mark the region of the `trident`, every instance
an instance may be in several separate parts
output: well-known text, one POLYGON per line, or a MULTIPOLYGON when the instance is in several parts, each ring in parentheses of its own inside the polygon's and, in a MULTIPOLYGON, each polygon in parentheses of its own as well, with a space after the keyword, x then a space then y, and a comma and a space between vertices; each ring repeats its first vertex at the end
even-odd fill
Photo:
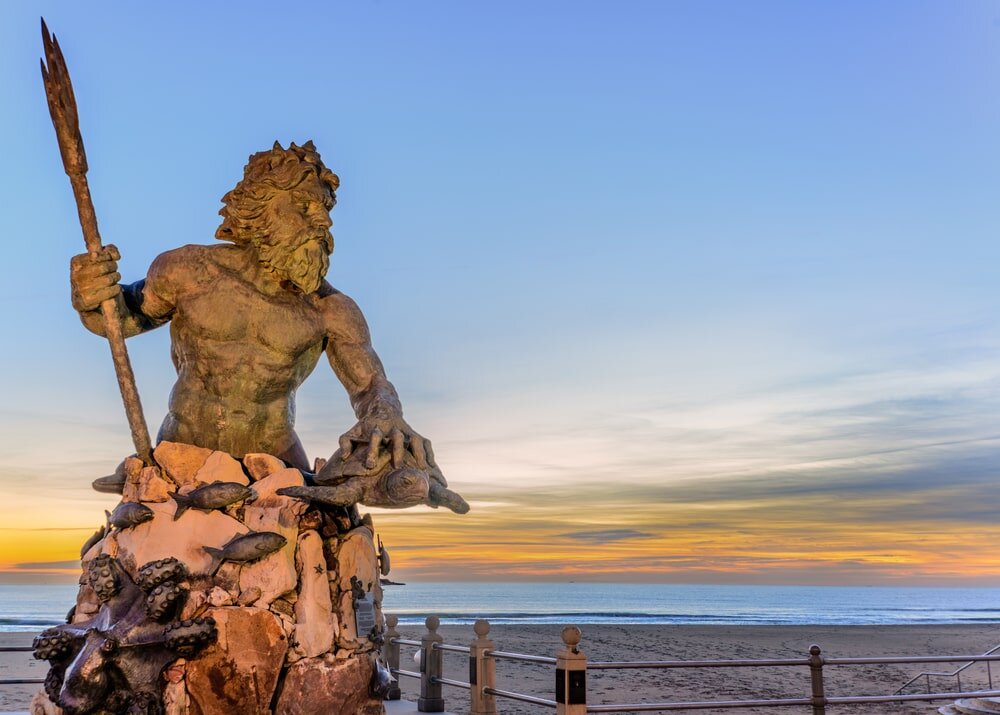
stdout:
MULTIPOLYGON (((57 40, 49 31, 43 18, 41 24, 45 57, 40 63, 50 113, 56 133, 65 171, 71 182, 86 247, 93 257, 103 248, 86 175, 88 168, 79 122, 76 104, 67 67, 57 40)), ((104 322, 105 334, 109 342, 116 374, 137 455, 147 465, 153 465, 151 442, 125 343, 121 319, 115 299, 109 298, 101 303, 100 307, 104 322)))

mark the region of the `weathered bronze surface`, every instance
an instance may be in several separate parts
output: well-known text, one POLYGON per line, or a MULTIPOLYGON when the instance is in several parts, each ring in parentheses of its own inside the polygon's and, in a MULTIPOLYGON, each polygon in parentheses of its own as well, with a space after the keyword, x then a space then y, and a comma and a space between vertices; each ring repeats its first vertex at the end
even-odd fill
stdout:
POLYGON ((286 539, 282 535, 271 532, 257 532, 236 537, 220 549, 209 547, 202 547, 213 558, 213 565, 209 572, 214 575, 223 562, 227 561, 241 563, 250 563, 258 560, 282 548, 286 543, 286 539))
POLYGON ((174 517, 175 522, 189 507, 206 511, 222 508, 239 501, 252 501, 256 493, 242 484, 234 482, 222 482, 218 481, 197 488, 186 495, 174 492, 170 493, 170 497, 178 504, 174 517))
POLYGON ((157 715, 161 713, 160 674, 167 665, 179 657, 189 657, 216 637, 215 624, 211 617, 170 622, 187 592, 179 583, 187 575, 183 565, 173 559, 164 559, 141 567, 138 586, 114 559, 105 555, 94 559, 86 576, 102 605, 94 618, 83 622, 58 626, 45 631, 34 639, 35 657, 49 661, 50 669, 45 682, 46 694, 69 713, 127 713, 131 715, 157 715))
MULTIPOLYGON (((265 706, 292 663, 301 674, 323 673, 328 699, 369 697, 347 676, 367 673, 367 655, 381 637, 380 589, 376 569, 388 574, 389 553, 373 551, 371 516, 358 514, 357 504, 398 508, 423 504, 465 513, 470 506, 446 485, 429 442, 404 421, 400 400, 373 348, 365 319, 355 303, 325 280, 333 247, 331 212, 340 180, 323 162, 313 143, 282 145, 251 155, 236 186, 223 196, 216 245, 184 245, 157 256, 142 280, 121 285, 116 246, 102 246, 86 179, 87 165, 69 76, 59 46, 43 27, 46 63, 41 70, 65 168, 74 190, 88 251, 71 259, 71 301, 86 329, 109 340, 139 460, 129 458, 113 474, 93 482, 97 491, 123 494, 123 502, 108 517, 108 529, 89 540, 83 553, 95 555, 72 620, 88 618, 101 603, 92 619, 47 630, 36 642, 36 656, 51 661, 46 693, 72 715, 95 713, 158 713, 178 692, 224 704, 256 698, 265 706), (317 460, 314 475, 295 429, 295 393, 324 354, 347 392, 357 420, 329 460, 317 460), (169 324, 176 379, 153 454, 125 348, 125 339, 169 324), (236 685, 231 692, 204 691, 205 680, 254 661, 238 643, 262 644, 259 655, 269 674, 268 694, 259 697, 236 685), (218 643, 191 663, 191 678, 162 685, 164 668, 179 656, 187 657, 218 635, 218 643), (260 630, 238 635, 225 625, 252 614, 260 630), (347 593, 344 577, 369 573, 367 592, 347 593), (183 606, 189 616, 207 613, 208 603, 216 617, 168 623, 183 606), (187 540, 172 538, 192 522, 197 528, 187 540), (176 503, 172 521, 160 518, 170 500, 176 503), (333 668, 346 650, 350 668, 333 668), (189 570, 203 580, 190 587, 189 570)), ((305 695, 281 686, 283 703, 298 703, 305 695)), ((387 672, 375 670, 373 683, 383 688, 387 672)))
POLYGON ((241 456, 255 451, 276 455, 297 468, 308 469, 308 459, 294 430, 295 392, 324 353, 347 391, 359 422, 340 439, 339 460, 348 460, 358 445, 366 445, 365 460, 374 470, 384 453, 399 460, 404 450, 428 477, 445 487, 428 441, 405 423, 399 399, 371 345, 368 328, 357 304, 324 280, 333 246, 330 214, 339 182, 310 143, 274 148, 251 156, 242 180, 224 197, 223 220, 215 235, 229 243, 212 246, 187 245, 158 256, 143 280, 120 287, 117 269, 118 250, 113 246, 73 258, 71 265, 72 301, 87 329, 104 336, 105 326, 98 308, 104 300, 115 299, 128 337, 171 323, 172 355, 178 377, 157 439, 184 442, 241 456))

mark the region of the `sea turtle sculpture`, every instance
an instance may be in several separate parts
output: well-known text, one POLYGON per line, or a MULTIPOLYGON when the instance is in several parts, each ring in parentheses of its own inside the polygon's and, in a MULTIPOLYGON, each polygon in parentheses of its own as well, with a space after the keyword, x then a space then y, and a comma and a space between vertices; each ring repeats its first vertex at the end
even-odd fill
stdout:
POLYGON ((426 468, 421 468, 413 454, 408 450, 394 451, 379 449, 374 456, 371 449, 360 443, 344 459, 342 449, 338 449, 312 479, 310 486, 287 487, 277 490, 279 494, 336 506, 348 506, 358 503, 369 506, 387 508, 405 508, 423 504, 436 508, 442 505, 459 514, 468 513, 470 506, 460 495, 448 489, 444 478, 426 468))

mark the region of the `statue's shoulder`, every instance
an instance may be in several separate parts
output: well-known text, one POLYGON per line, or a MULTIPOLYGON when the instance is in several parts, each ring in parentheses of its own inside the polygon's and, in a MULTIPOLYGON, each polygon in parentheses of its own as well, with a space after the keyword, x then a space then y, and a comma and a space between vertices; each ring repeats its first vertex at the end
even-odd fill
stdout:
POLYGON ((367 334, 367 325, 359 307, 349 296, 330 285, 325 279, 317 292, 320 307, 326 325, 329 332, 334 335, 340 334, 353 336, 361 332, 367 334))
POLYGON ((150 278, 168 281, 183 280, 217 273, 219 268, 227 268, 238 259, 240 248, 229 244, 207 245, 189 244, 162 253, 154 260, 150 270, 150 278))

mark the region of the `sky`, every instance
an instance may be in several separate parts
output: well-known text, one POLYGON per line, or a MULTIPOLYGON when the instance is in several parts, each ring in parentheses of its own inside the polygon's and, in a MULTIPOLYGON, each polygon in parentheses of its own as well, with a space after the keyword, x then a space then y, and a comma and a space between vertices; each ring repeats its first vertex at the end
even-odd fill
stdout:
MULTIPOLYGON (((40 14, 59 38, 73 78, 102 238, 120 247, 125 280, 139 280, 155 255, 181 244, 213 243, 220 197, 239 180, 247 156, 273 143, 312 140, 340 179, 329 281, 360 304, 410 425, 433 440, 439 464, 473 510, 463 517, 443 510, 372 511, 399 580, 546 580, 788 584, 1000 585, 1000 5, 990 2, 457 2, 242 2, 238 12, 222 3, 10 2, 0 7, 0 136, 7 138, 0 178, 5 269, 0 288, 0 583, 74 579, 79 547, 116 501, 88 488, 132 450, 106 343, 83 329, 69 302, 68 262, 84 246, 48 114, 38 69, 40 14)), ((344 391, 324 362, 298 392, 298 431, 311 457, 328 457, 354 420, 344 391)), ((155 432, 173 380, 166 330, 128 341, 148 421, 155 432)))

